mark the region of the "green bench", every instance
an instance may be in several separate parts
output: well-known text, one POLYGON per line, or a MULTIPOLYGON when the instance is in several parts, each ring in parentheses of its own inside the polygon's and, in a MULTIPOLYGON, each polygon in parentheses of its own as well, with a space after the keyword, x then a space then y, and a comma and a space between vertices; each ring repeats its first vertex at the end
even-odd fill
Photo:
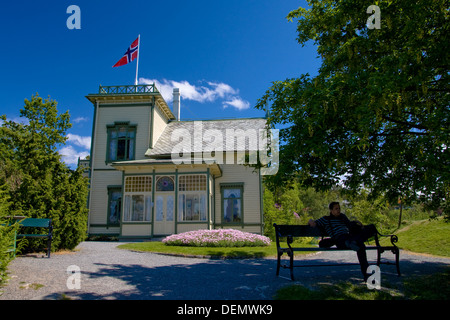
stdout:
MULTIPOLYGON (((52 219, 36 218, 26 218, 19 221, 20 228, 19 231, 23 228, 43 228, 47 229, 45 234, 41 232, 37 234, 31 233, 20 233, 15 236, 18 238, 42 238, 47 239, 47 257, 50 258, 51 248, 53 234, 52 219)), ((14 252, 16 247, 14 240, 14 252)))
MULTIPOLYGON (((290 269, 291 280, 294 280, 293 268, 298 267, 336 266, 351 265, 356 265, 360 263, 317 264, 306 264, 294 265, 294 252, 297 251, 309 252, 320 251, 347 251, 352 249, 338 249, 334 247, 330 248, 310 247, 293 247, 290 245, 294 242, 294 238, 309 237, 320 237, 322 238, 328 235, 322 233, 321 229, 311 227, 308 225, 278 225, 274 222, 277 250, 277 264, 276 275, 279 276, 280 267, 290 269), (285 252, 289 257, 289 265, 281 264, 281 257, 285 252), (286 238, 287 247, 281 247, 281 238, 286 238)), ((377 266, 384 264, 395 265, 399 276, 401 276, 399 262, 399 248, 394 244, 398 242, 398 237, 395 235, 382 235, 377 230, 374 236, 375 244, 374 246, 366 246, 366 250, 377 250, 377 266), (391 251, 395 256, 395 262, 385 261, 381 261, 381 254, 386 251, 391 251), (382 246, 379 241, 379 237, 390 237, 391 245, 389 246, 382 246)))

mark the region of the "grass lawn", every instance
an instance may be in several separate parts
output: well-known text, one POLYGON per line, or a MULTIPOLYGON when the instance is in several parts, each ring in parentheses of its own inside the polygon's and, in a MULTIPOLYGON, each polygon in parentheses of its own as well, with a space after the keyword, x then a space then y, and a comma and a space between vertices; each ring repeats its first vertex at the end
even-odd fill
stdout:
POLYGON ((320 285, 312 290, 300 285, 292 285, 279 289, 274 299, 281 300, 450 300, 450 267, 447 270, 441 273, 405 279, 401 290, 383 285, 382 290, 369 290, 365 284, 355 284, 348 282, 341 282, 333 284, 320 285))
MULTIPOLYGON (((127 244, 119 245, 118 248, 131 250, 171 254, 185 256, 196 256, 218 258, 262 258, 269 257, 276 258, 277 254, 276 242, 273 240, 269 246, 251 247, 204 247, 182 246, 170 246, 158 241, 152 241, 148 242, 130 243, 127 244)), ((296 254, 307 254, 310 252, 296 252, 296 254)), ((312 246, 310 245, 300 244, 299 246, 312 246)), ((288 257, 285 253, 283 257, 288 257)), ((285 242, 283 246, 287 246, 285 242)), ((296 245, 294 242, 294 248, 296 245)))
POLYGON ((363 284, 358 285, 347 282, 341 282, 333 284, 324 284, 319 286, 313 290, 300 285, 291 285, 280 289, 275 296, 275 300, 392 300, 399 297, 398 293, 390 292, 386 290, 370 290, 363 284))
MULTIPOLYGON (((422 253, 426 253, 439 256, 450 257, 450 223, 447 223, 441 218, 432 221, 426 220, 418 221, 396 232, 399 239, 398 246, 402 249, 414 252, 422 253)), ((169 246, 157 241, 148 242, 132 243, 120 245, 119 248, 140 251, 173 254, 185 256, 201 256, 217 258, 253 258, 276 257, 276 245, 274 241, 268 246, 260 247, 202 247, 180 246, 169 246)), ((389 238, 383 238, 381 244, 390 245, 389 238)), ((305 244, 299 245, 304 246, 305 244)))
MULTIPOLYGON (((446 257, 450 257, 450 223, 446 223, 442 218, 434 220, 425 220, 417 221, 406 227, 395 232, 399 239, 398 243, 396 244, 399 248, 418 253, 424 253, 446 257)), ((389 239, 383 239, 383 244, 390 244, 389 239)))
MULTIPOLYGON (((409 251, 421 253, 426 253, 439 256, 450 257, 450 223, 446 223, 442 218, 433 221, 425 220, 418 221, 396 232, 399 238, 398 247, 409 251)), ((157 241, 148 242, 132 243, 120 245, 119 248, 140 251, 174 254, 186 256, 205 256, 219 258, 253 258, 276 257, 276 245, 274 241, 268 246, 262 247, 201 247, 179 246, 169 246, 157 241)), ((390 245, 389 238, 383 238, 381 244, 390 245)), ((305 246, 305 244, 299 244, 299 246, 305 246)))
MULTIPOLYGON (((216 258, 220 259, 251 258, 277 258, 277 246, 275 241, 272 241, 269 246, 259 247, 202 247, 180 246, 169 246, 159 241, 150 241, 148 242, 139 242, 123 244, 118 246, 119 249, 123 249, 161 253, 171 254, 185 256, 195 256, 216 258)), ((311 244, 298 244, 294 242, 293 247, 299 246, 306 247, 315 245, 311 244)), ((295 255, 302 254, 307 254, 311 252, 296 252, 295 255)), ((281 245, 286 248, 286 241, 281 245)), ((283 256, 288 257, 285 253, 283 256)))
POLYGON ((133 243, 120 245, 119 248, 140 251, 173 254, 185 256, 201 256, 217 258, 253 258, 276 257, 276 245, 273 241, 269 246, 259 247, 202 247, 180 246, 169 246, 157 241, 133 243))

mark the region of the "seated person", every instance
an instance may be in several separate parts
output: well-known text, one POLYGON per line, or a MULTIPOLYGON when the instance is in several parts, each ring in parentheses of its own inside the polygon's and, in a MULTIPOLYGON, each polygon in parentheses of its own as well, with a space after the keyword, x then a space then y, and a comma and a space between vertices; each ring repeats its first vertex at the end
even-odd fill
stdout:
POLYGON ((330 214, 317 220, 310 219, 308 223, 311 227, 318 227, 325 231, 331 238, 333 244, 335 244, 338 249, 351 249, 357 252, 357 254, 364 280, 365 282, 369 276, 367 273, 368 264, 367 260, 366 249, 364 242, 374 235, 376 231, 375 227, 372 225, 364 226, 364 228, 360 222, 351 222, 346 215, 340 212, 340 207, 339 202, 332 202, 329 206, 330 214))

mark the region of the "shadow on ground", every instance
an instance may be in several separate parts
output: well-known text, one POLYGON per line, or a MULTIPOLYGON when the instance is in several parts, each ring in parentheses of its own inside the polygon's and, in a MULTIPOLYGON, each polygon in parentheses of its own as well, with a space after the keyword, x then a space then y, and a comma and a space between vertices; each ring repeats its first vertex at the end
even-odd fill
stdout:
MULTIPOLYGON (((46 295, 41 299, 76 299, 91 300, 95 299, 140 300, 156 299, 175 300, 256 300, 272 299, 278 289, 291 284, 299 284, 310 288, 320 283, 336 283, 340 281, 349 281, 362 284, 362 279, 358 265, 352 266, 310 268, 306 267, 296 268, 294 272, 296 279, 295 283, 289 280, 289 269, 280 269, 280 277, 275 276, 276 260, 272 259, 260 259, 240 260, 232 259, 230 260, 209 260, 195 264, 180 264, 152 267, 133 264, 108 264, 96 263, 97 268, 96 272, 82 272, 81 277, 81 290, 69 290, 46 295)), ((450 264, 443 262, 422 261, 419 259, 406 259, 401 261, 400 265, 402 277, 397 276, 395 266, 382 265, 382 287, 384 282, 401 287, 402 281, 409 278, 443 271, 450 264)), ((302 264, 321 264, 333 262, 327 259, 318 258, 303 259, 302 264)))

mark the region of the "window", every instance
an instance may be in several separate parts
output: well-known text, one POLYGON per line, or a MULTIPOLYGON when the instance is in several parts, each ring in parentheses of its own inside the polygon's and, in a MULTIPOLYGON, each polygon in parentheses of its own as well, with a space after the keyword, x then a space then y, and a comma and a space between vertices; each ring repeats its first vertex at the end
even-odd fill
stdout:
POLYGON ((178 210, 179 214, 178 221, 207 221, 207 192, 206 175, 200 174, 202 175, 180 175, 178 185, 179 194, 178 197, 178 210))
POLYGON ((222 204, 222 222, 231 224, 236 223, 243 223, 243 183, 236 184, 221 184, 222 204))
POLYGON ((166 195, 158 195, 156 196, 156 200, 155 213, 156 221, 173 221, 174 219, 174 195, 170 194, 166 195), (165 209, 164 206, 164 202, 165 204, 165 209), (165 217, 164 215, 165 212, 165 217))
POLYGON ((113 226, 118 226, 120 223, 121 214, 122 200, 122 191, 121 187, 108 187, 108 211, 107 224, 113 226))
POLYGON ((206 193, 202 194, 179 194, 179 221, 207 221, 206 198, 206 193))
POLYGON ((183 175, 179 177, 179 191, 206 191, 206 175, 183 175))
POLYGON ((125 182, 125 192, 151 192, 152 182, 152 177, 150 176, 133 176, 129 177, 126 177, 125 182))
POLYGON ((152 199, 152 176, 131 176, 125 177, 124 210, 123 222, 151 222, 152 206, 153 206, 152 199))
POLYGON ((156 191, 174 191, 174 181, 172 177, 166 176, 162 176, 157 179, 156 186, 156 191))
POLYGON ((121 123, 115 122, 115 125, 107 125, 108 139, 107 162, 115 161, 132 160, 134 159, 135 146, 136 130, 136 125, 129 125, 129 122, 121 123))

